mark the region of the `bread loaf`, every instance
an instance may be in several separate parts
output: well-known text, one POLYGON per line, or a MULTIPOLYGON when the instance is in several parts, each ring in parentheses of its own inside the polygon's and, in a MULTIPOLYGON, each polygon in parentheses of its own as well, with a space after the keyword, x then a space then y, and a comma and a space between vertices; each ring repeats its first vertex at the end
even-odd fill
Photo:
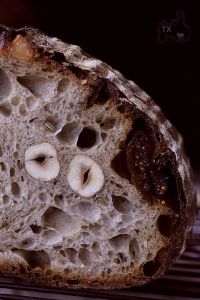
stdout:
POLYGON ((120 73, 101 61, 91 57, 76 46, 65 43, 56 38, 49 37, 35 29, 25 28, 17 30, 1 27, 0 32, 0 270, 3 275, 19 277, 36 283, 73 288, 118 288, 144 284, 160 276, 172 265, 183 249, 190 234, 194 216, 195 194, 191 177, 190 165, 182 146, 182 138, 151 98, 134 83, 125 79, 120 73))

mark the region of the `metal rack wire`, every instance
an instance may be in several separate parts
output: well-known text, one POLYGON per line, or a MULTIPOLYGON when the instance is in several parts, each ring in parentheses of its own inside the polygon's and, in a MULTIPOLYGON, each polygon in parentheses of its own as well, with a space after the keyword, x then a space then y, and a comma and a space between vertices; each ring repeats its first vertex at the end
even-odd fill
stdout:
POLYGON ((66 299, 74 300, 90 298, 101 299, 116 299, 131 300, 138 299, 143 300, 150 299, 169 300, 167 299, 182 300, 200 299, 200 210, 199 212, 193 230, 193 238, 187 250, 183 253, 181 257, 164 277, 152 283, 142 287, 135 287, 127 289, 104 291, 106 290, 77 290, 79 291, 45 287, 41 287, 30 285, 18 280, 16 281, 6 278, 0 278, 0 300, 7 299, 37 300, 41 299, 68 300, 66 299))

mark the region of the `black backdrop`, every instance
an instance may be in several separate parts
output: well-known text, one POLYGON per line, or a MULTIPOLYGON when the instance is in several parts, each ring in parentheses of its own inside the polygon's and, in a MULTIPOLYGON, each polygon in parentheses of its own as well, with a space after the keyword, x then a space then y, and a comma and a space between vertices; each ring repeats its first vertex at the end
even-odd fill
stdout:
POLYGON ((72 0, 68 1, 24 0, 0 0, 0 23, 16 27, 27 25, 38 27, 49 35, 56 36, 70 43, 78 44, 87 52, 94 56, 103 60, 122 72, 128 78, 133 80, 156 100, 167 116, 184 136, 186 149, 192 161, 192 165, 196 169, 200 167, 200 128, 199 124, 200 120, 199 82, 199 59, 197 46, 200 27, 198 21, 199 17, 197 1, 162 1, 129 1, 125 0, 119 1, 104 0, 82 1, 72 0), (183 10, 191 33, 189 41, 182 43, 170 39, 165 43, 160 43, 157 39, 157 25, 159 21, 164 19, 169 20, 174 19, 178 10, 183 10))

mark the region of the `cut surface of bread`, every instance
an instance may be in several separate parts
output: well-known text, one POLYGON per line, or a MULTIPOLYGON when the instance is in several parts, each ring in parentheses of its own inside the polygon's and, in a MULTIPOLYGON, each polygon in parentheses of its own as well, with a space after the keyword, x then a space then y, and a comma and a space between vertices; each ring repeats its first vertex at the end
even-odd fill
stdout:
POLYGON ((182 138, 166 119, 151 98, 136 85, 104 63, 87 55, 78 47, 47 36, 32 28, 12 29, 1 27, 0 32, 0 272, 8 276, 16 276, 42 284, 74 288, 117 288, 143 284, 162 275, 173 263, 180 254, 190 234, 193 221, 195 196, 189 162, 182 149, 182 138))

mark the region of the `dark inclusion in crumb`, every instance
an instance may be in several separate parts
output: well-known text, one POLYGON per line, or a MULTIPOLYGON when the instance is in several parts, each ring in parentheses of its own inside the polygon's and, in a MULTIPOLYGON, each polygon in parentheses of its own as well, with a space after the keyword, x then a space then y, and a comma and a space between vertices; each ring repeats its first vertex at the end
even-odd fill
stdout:
POLYGON ((151 201, 165 200, 166 204, 170 206, 174 211, 178 211, 180 203, 178 197, 178 185, 177 183, 175 166, 173 154, 166 146, 161 135, 154 133, 154 129, 150 127, 144 117, 139 116, 135 121, 131 130, 124 144, 124 149, 111 161, 111 166, 118 175, 129 180, 131 183, 135 184, 145 197, 151 201))

